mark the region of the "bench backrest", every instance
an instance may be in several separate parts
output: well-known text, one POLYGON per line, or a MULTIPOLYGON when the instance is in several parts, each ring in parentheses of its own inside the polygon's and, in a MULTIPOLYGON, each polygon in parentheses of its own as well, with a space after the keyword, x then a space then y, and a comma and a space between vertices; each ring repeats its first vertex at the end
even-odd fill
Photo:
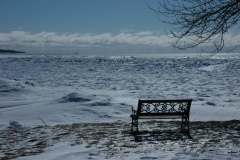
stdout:
POLYGON ((157 115, 187 115, 189 118, 189 115, 192 99, 180 100, 141 100, 139 99, 137 111, 137 116, 157 115))

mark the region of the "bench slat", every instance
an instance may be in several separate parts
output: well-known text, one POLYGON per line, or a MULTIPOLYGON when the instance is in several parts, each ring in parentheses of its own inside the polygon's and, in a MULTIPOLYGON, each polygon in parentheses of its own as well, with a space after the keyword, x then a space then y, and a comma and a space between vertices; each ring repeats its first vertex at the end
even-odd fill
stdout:
POLYGON ((137 117, 139 118, 137 119, 171 119, 182 118, 182 115, 160 115, 162 116, 156 115, 152 115, 146 116, 148 115, 142 116, 141 115, 137 117))
POLYGON ((175 102, 190 102, 193 100, 191 99, 170 99, 168 100, 139 100, 139 102, 144 103, 156 103, 161 102, 165 103, 168 102, 166 103, 175 102))

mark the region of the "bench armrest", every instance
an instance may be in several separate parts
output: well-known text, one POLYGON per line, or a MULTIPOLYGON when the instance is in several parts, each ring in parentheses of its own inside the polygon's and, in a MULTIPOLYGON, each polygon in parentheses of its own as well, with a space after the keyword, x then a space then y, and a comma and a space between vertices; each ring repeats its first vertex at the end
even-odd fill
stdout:
POLYGON ((129 116, 135 119, 137 115, 137 110, 134 110, 134 107, 132 107, 132 114, 129 116))

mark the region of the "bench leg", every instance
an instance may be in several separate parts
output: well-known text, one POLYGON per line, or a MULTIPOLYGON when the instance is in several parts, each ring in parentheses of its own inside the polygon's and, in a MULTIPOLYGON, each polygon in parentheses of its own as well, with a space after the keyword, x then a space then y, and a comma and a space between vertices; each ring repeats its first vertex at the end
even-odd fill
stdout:
POLYGON ((182 121, 181 128, 183 131, 183 123, 184 125, 184 129, 188 128, 187 129, 188 134, 189 132, 189 117, 185 115, 182 117, 182 121))
POLYGON ((189 134, 189 118, 187 118, 187 122, 188 132, 189 134))
POLYGON ((183 119, 185 118, 182 117, 181 130, 183 130, 183 119))
POLYGON ((133 131, 133 119, 132 117, 132 121, 131 125, 132 123, 131 128, 131 134, 133 131))
POLYGON ((136 128, 136 132, 138 132, 138 119, 136 119, 132 118, 132 124, 131 129, 131 133, 133 133, 133 128, 136 128))

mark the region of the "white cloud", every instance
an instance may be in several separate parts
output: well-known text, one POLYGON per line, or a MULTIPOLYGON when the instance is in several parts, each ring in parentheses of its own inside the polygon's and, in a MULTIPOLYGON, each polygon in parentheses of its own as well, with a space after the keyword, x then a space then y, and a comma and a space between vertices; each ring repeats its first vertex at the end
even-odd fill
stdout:
POLYGON ((94 34, 80 34, 76 33, 72 34, 64 34, 60 35, 54 32, 42 32, 34 34, 30 34, 29 32, 19 31, 13 31, 10 33, 0 33, 0 45, 21 46, 41 47, 50 46, 54 47, 59 46, 69 46, 69 47, 73 46, 77 47, 84 46, 107 46, 111 45, 116 46, 131 45, 135 45, 158 46, 164 46, 169 45, 171 41, 170 39, 166 41, 167 36, 161 36, 153 35, 153 32, 147 31, 140 32, 135 34, 127 33, 121 33, 114 35, 109 33, 99 34, 98 35, 94 34))
MULTIPOLYGON (((224 46, 227 47, 239 46, 240 44, 240 34, 235 34, 231 32, 227 33, 229 34, 224 34, 223 38, 224 42, 224 46)), ((222 35, 218 34, 212 36, 210 41, 208 41, 197 46, 200 47, 213 47, 215 43, 217 45, 221 43, 221 39, 220 39, 222 35)), ((177 45, 178 46, 183 46, 187 44, 197 43, 197 41, 194 41, 200 38, 195 35, 190 35, 192 36, 185 37, 179 40, 180 41, 172 41, 174 44, 174 42, 178 42, 177 45)), ((207 33, 206 35, 203 35, 203 37, 208 37, 207 33)), ((172 39, 171 37, 170 39, 172 39)))
MULTIPOLYGON (((43 32, 32 34, 28 32, 20 31, 13 31, 10 33, 0 33, 0 46, 11 46, 34 47, 39 47, 43 48, 48 47, 65 47, 67 48, 72 47, 76 48, 83 47, 114 47, 118 46, 119 47, 134 46, 139 47, 137 46, 154 47, 170 47, 175 40, 175 39, 167 37, 166 35, 160 35, 156 33, 149 31, 144 31, 136 33, 129 33, 131 32, 126 33, 122 32, 118 34, 114 35, 110 33, 98 34, 89 34, 91 33, 81 34, 77 33, 71 34, 66 33, 64 34, 58 34, 54 32, 43 32)), ((239 45, 240 35, 227 34, 225 37, 225 45, 232 46, 239 45)), ((209 44, 201 44, 203 45, 209 46, 209 44)))

